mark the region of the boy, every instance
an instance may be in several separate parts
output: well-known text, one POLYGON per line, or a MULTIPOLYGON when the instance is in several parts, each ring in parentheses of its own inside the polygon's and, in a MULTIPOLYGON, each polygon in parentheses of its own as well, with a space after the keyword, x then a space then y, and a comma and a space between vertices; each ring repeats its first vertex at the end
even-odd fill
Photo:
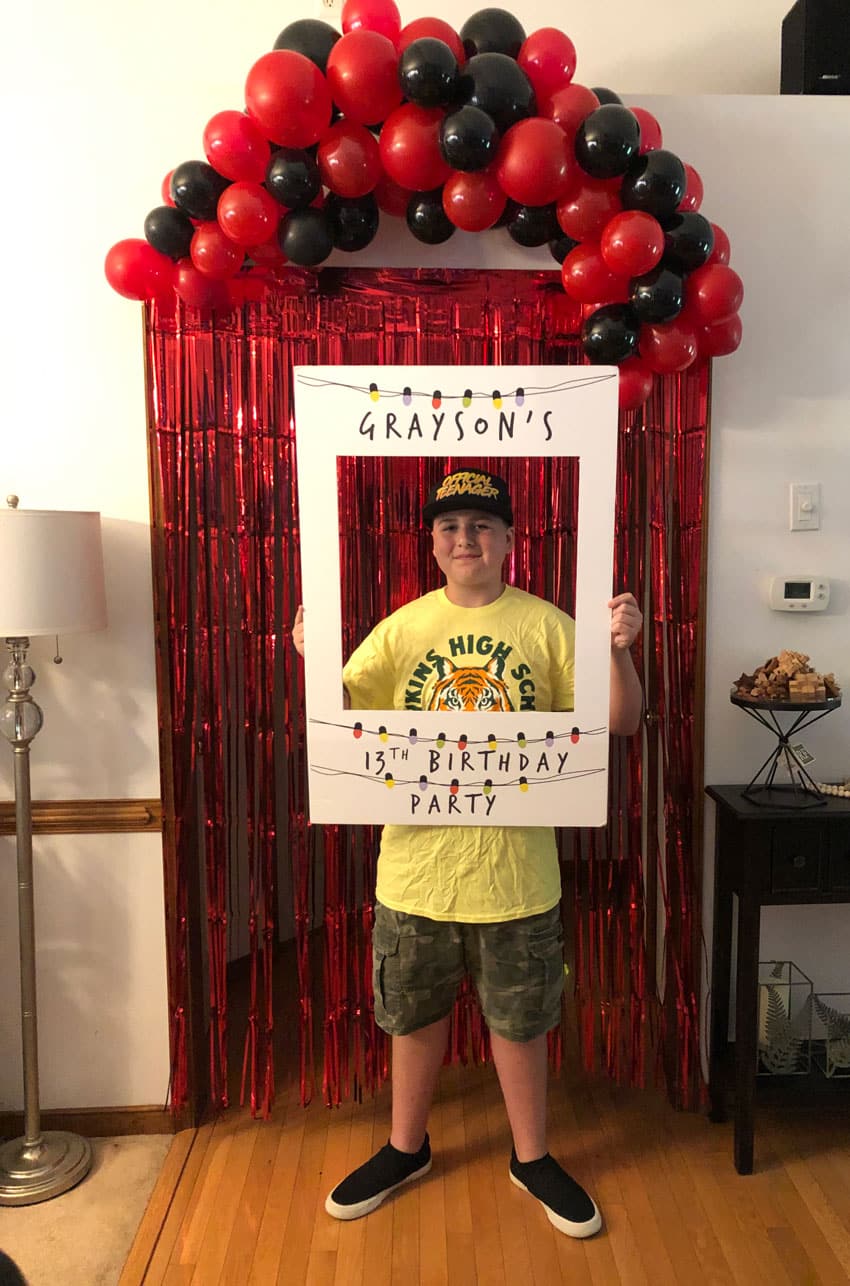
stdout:
MULTIPOLYGON (((598 1232, 602 1218, 594 1202, 548 1153, 546 1143, 547 1031, 559 1023, 563 976, 559 871, 553 830, 541 827, 500 828, 385 826, 378 863, 373 949, 375 1021, 392 1036, 392 1128, 388 1144, 329 1193, 325 1209, 336 1218, 353 1219, 369 1213, 397 1188, 424 1175, 432 1165, 426 1121, 445 1050, 456 989, 466 970, 472 976, 489 1030, 492 1052, 513 1136, 509 1178, 540 1201, 556 1229, 579 1239, 598 1232)), ((422 709, 513 710, 533 690, 536 710, 573 709, 574 621, 552 604, 503 583, 502 567, 514 544, 513 513, 507 486, 501 478, 477 468, 453 471, 434 487, 422 512, 446 586, 406 605, 380 623, 356 650, 343 670, 346 705, 358 709, 410 708, 411 676, 417 675, 422 709), (478 636, 487 643, 468 656, 466 640, 478 636)), ((639 726, 643 694, 628 650, 641 629, 641 614, 631 593, 612 598, 610 731, 630 736, 639 726)), ((293 643, 303 656, 303 612, 299 609, 293 629, 293 643)))

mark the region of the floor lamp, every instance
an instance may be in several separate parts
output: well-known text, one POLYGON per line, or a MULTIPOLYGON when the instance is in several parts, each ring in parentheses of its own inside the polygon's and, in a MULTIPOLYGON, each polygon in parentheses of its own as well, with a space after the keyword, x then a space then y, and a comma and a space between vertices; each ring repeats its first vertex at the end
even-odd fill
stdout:
POLYGON ((0 727, 14 754, 24 1094, 24 1135, 0 1146, 0 1205, 28 1205, 51 1198, 76 1185, 88 1172, 92 1157, 89 1141, 71 1132, 40 1130, 31 810, 29 747, 42 725, 42 711, 29 694, 36 675, 26 661, 31 637, 100 630, 106 626, 100 514, 91 512, 19 510, 16 496, 8 496, 6 509, 0 509, 0 566, 4 571, 0 596, 0 639, 5 638, 10 658, 3 677, 10 691, 0 713, 0 727))

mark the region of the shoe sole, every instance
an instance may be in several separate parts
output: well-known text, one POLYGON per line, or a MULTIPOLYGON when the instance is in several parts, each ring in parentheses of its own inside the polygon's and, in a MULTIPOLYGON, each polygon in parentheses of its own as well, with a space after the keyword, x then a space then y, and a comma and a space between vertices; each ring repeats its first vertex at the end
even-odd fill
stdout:
POLYGON ((509 1177, 516 1186, 536 1199, 543 1208, 551 1224, 564 1234, 576 1239, 582 1239, 592 1236, 600 1230, 602 1225, 602 1219, 601 1214, 595 1203, 589 1197, 594 1208, 594 1214, 592 1218, 582 1223, 575 1223, 559 1215, 550 1208, 539 1198, 535 1197, 528 1187, 509 1170, 509 1177))
POLYGON ((396 1184, 392 1185, 371 1197, 361 1202, 348 1205, 342 1205, 334 1201, 331 1192, 326 1199, 325 1209, 328 1214, 337 1219, 344 1220, 353 1220, 369 1214, 381 1205, 385 1199, 398 1189, 411 1182, 422 1177, 430 1171, 433 1162, 430 1158, 426 1164, 396 1184))

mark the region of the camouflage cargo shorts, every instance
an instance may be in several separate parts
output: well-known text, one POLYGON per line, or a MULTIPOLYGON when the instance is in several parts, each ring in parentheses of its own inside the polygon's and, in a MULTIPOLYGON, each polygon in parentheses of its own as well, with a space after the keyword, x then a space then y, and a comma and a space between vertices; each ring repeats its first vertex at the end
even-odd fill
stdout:
POLYGON ((489 924, 442 922, 389 909, 376 902, 373 932, 373 980, 376 1023, 390 1035, 405 1035, 436 1022, 451 1012, 459 985, 466 972, 472 978, 488 1028, 504 1038, 522 1043, 533 1039, 560 1023, 564 979, 563 940, 559 906, 531 917, 489 924))

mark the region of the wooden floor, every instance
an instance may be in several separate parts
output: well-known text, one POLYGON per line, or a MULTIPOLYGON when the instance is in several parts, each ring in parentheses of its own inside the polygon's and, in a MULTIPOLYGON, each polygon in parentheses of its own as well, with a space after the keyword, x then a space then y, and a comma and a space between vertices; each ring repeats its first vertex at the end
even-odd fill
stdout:
POLYGON ((602 1080, 589 1080, 572 1067, 551 1082, 551 1149, 594 1195, 604 1214, 604 1231, 587 1242, 574 1241, 554 1231, 536 1202, 508 1181, 509 1134, 492 1068, 445 1068, 431 1122, 434 1168, 422 1182, 404 1189, 368 1218, 343 1224, 324 1214, 323 1197, 341 1178, 387 1140, 389 1092, 365 1103, 328 1111, 320 1102, 302 1109, 294 1086, 281 1094, 270 1121, 252 1121, 246 1111, 232 1108, 217 1123, 177 1135, 121 1279, 120 1286, 275 1286, 557 1286, 568 1283, 693 1286, 698 1283, 778 1286, 850 1283, 850 1111, 760 1109, 756 1125, 756 1173, 739 1177, 732 1164, 732 1126, 710 1124, 704 1116, 673 1112, 659 1092, 621 1090, 602 1080))

